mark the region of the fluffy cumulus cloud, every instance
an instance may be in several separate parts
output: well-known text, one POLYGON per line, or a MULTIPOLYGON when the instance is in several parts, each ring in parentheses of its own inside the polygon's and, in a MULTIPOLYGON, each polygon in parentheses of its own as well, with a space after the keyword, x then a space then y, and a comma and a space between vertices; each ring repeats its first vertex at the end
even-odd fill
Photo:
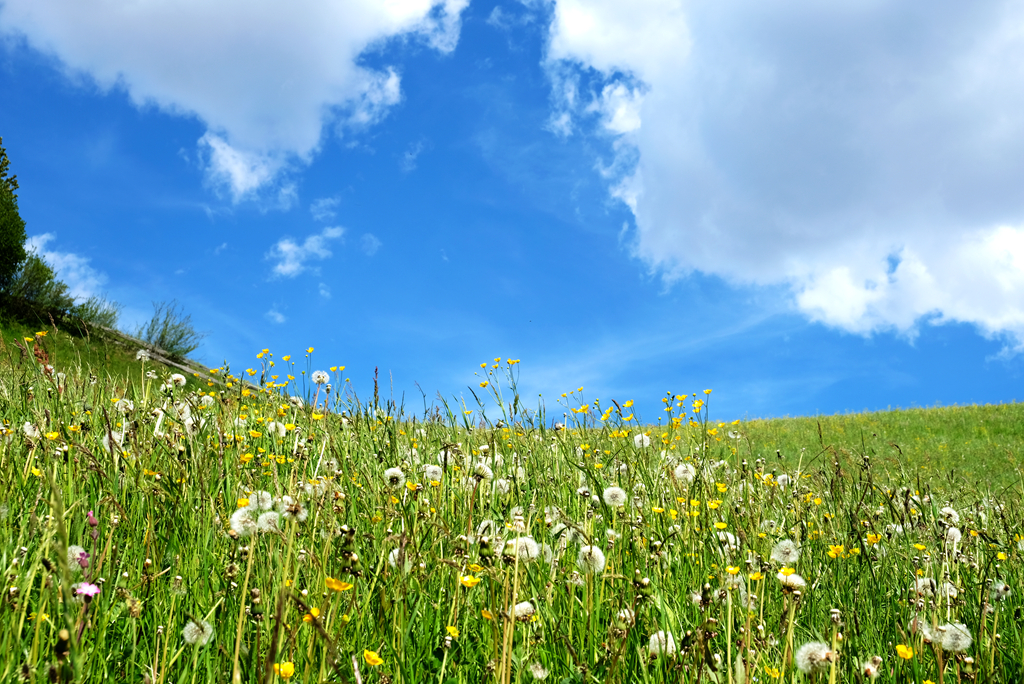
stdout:
POLYGON ((333 255, 329 248, 330 242, 342 238, 345 229, 339 227, 326 227, 320 233, 308 236, 300 243, 289 237, 282 238, 273 246, 267 255, 268 259, 275 262, 272 269, 273 276, 291 278, 297 276, 308 268, 308 262, 324 260, 333 255))
POLYGON ((804 0, 689 2, 682 0, 557 0, 552 9, 547 65, 553 86, 552 130, 564 136, 595 129, 612 140, 611 157, 598 162, 614 196, 632 208, 636 225, 634 253, 670 281, 698 270, 742 285, 788 285, 796 306, 813 319, 861 334, 888 328, 911 333, 923 322, 963 321, 977 325, 983 332, 1024 341, 1024 106, 1024 4, 990 0, 967 4, 944 0, 924 5, 902 2, 821 3, 804 0))
POLYGON ((107 280, 107 276, 92 267, 88 258, 72 253, 46 248, 56 237, 49 232, 27 238, 25 246, 27 251, 37 254, 54 270, 56 277, 67 285, 69 294, 77 300, 83 300, 100 295, 103 286, 107 280))
POLYGON ((209 130, 198 142, 211 181, 227 189, 236 201, 250 196, 276 178, 289 164, 306 161, 317 151, 325 125, 340 130, 364 127, 378 121, 400 98, 400 76, 395 68, 369 69, 357 63, 360 55, 394 36, 416 36, 438 51, 451 52, 458 41, 461 13, 469 0, 349 0, 345 2, 250 0, 132 2, 103 0, 5 0, 0 5, 0 34, 24 39, 30 46, 55 56, 70 72, 87 74, 103 88, 122 87, 138 105, 155 105, 169 112, 199 117, 209 130))

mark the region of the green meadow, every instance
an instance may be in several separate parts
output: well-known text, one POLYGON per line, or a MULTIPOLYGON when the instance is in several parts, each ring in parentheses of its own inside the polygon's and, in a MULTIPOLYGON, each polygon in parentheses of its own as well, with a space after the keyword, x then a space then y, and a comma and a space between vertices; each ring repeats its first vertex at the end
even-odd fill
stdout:
POLYGON ((319 359, 313 349, 254 353, 250 368, 211 368, 202 378, 156 363, 122 340, 5 324, 0 345, 0 562, 5 582, 0 607, 0 682, 533 682, 1017 682, 1024 678, 1024 636, 1021 629, 1022 485, 1020 465, 1024 415, 1019 405, 945 407, 819 417, 720 422, 714 412, 715 392, 691 387, 665 397, 657 427, 635 415, 628 397, 605 406, 568 392, 558 409, 572 420, 555 426, 540 406, 524 406, 516 387, 525 362, 495 358, 477 392, 480 404, 439 403, 416 415, 379 396, 356 397, 342 367, 319 359))

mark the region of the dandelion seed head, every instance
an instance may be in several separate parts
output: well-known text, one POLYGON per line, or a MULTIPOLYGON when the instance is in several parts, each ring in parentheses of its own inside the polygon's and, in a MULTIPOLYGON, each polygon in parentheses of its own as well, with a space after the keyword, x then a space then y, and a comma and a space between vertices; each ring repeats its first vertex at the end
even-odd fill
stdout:
POLYGON ((829 645, 821 642, 808 642, 801 646, 795 653, 795 661, 798 668, 805 674, 812 674, 826 671, 836 659, 836 654, 830 649, 829 645))
POLYGON ((195 646, 204 646, 210 642, 214 635, 214 630, 212 625, 207 621, 203 620, 201 621, 189 620, 183 629, 182 636, 187 644, 195 646))
POLYGON ((329 383, 330 378, 329 374, 325 371, 321 370, 314 370, 310 377, 313 383, 317 385, 321 385, 329 383))
POLYGON ((973 639, 966 625, 959 623, 948 623, 937 628, 939 635, 939 643, 944 651, 959 653, 967 651, 973 643, 973 639))
POLYGON ((791 566, 796 564, 800 556, 800 549, 796 542, 790 539, 786 539, 777 543, 773 548, 770 555, 771 560, 785 566, 791 566))
POLYGON ((603 572, 606 564, 606 559, 602 550, 596 546, 583 546, 580 549, 577 561, 577 565, 584 573, 591 574, 595 574, 603 572))
POLYGON ((620 508, 627 502, 627 495, 625 491, 619 487, 615 486, 610 486, 605 489, 603 493, 603 499, 606 505, 613 508, 620 508))
POLYGON ((677 650, 675 641, 671 632, 660 631, 650 636, 648 650, 650 656, 655 657, 659 656, 672 657, 676 654, 677 650))

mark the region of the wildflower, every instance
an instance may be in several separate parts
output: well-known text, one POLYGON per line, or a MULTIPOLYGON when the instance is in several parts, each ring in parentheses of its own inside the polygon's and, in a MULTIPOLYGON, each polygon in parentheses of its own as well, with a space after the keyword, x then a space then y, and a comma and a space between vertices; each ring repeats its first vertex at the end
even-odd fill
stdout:
POLYGON ((262 533, 273 533, 280 532, 280 517, 278 513, 274 511, 266 511, 259 515, 256 521, 256 530, 262 533))
POLYGON ((778 475, 775 480, 780 489, 785 489, 790 484, 791 478, 787 474, 783 473, 778 475))
POLYGON ((267 430, 269 436, 281 438, 286 436, 288 430, 285 424, 275 421, 271 421, 266 424, 267 430))
POLYGON ((94 584, 83 582, 78 584, 76 590, 76 594, 85 597, 87 601, 100 593, 100 587, 94 584))
POLYGON ((896 647, 897 655, 904 660, 908 660, 912 658, 914 654, 913 648, 903 644, 898 644, 896 647))
POLYGON ((661 655, 668 657, 673 657, 676 653, 676 645, 673 637, 670 632, 660 631, 650 636, 648 649, 650 657, 655 657, 661 655))
POLYGON ((259 510, 270 510, 273 506, 273 496, 267 491, 258 490, 249 495, 250 506, 259 510))
POLYGON ((630 608, 623 608, 616 614, 616 619, 620 624, 621 626, 626 627, 632 626, 635 622, 635 614, 630 608))
POLYGON ((513 611, 514 618, 521 620, 528 619, 536 613, 536 607, 529 601, 523 601, 515 605, 513 611))
POLYGON ((651 443, 651 439, 647 434, 639 433, 634 436, 634 445, 638 448, 644 448, 649 447, 651 443))
POLYGON ((363 656, 366 663, 371 666, 379 666, 383 664, 384 660, 379 656, 377 652, 366 649, 364 649, 363 656))
POLYGON ((278 510, 282 518, 289 521, 293 520, 299 523, 305 522, 308 517, 308 510, 298 501, 289 496, 283 496, 277 503, 278 510))
POLYGON ((353 588, 354 585, 328 576, 325 580, 326 587, 333 591, 342 592, 353 588))
POLYGON ((184 639, 187 644, 197 646, 205 646, 213 638, 214 634, 213 626, 205 620, 201 621, 189 620, 183 629, 182 634, 184 639))
POLYGON ((460 576, 459 580, 461 584, 465 587, 470 588, 475 587, 481 580, 481 578, 470 575, 466 575, 464 576, 460 576))
POLYGON ((584 573, 595 574, 602 572, 605 568, 606 562, 605 556, 600 548, 596 546, 583 546, 580 550, 577 563, 579 567, 584 573))
POLYGON ((605 489, 603 493, 603 500, 609 507, 616 508, 622 507, 626 503, 627 495, 624 490, 616 486, 612 486, 605 489))
POLYGON ((960 521, 960 517, 958 512, 949 506, 941 508, 939 512, 940 518, 948 522, 952 525, 958 525, 960 521))
POLYGON ((677 465, 673 472, 673 475, 676 482, 689 484, 693 482, 696 476, 696 470, 693 465, 686 463, 677 465))
POLYGON ((962 537, 962 532, 956 527, 951 526, 947 530, 945 537, 945 541, 948 546, 954 546, 959 543, 962 537))
POLYGON ((785 566, 795 565, 800 556, 800 548, 792 539, 786 539, 777 543, 773 548, 770 555, 771 560, 785 566))
POLYGON ((806 585, 806 580, 794 572, 788 573, 781 571, 777 574, 777 578, 784 588, 793 589, 803 589, 806 585))
POLYGON ((879 674, 882 661, 881 657, 876 655, 861 665, 861 670, 864 675, 872 679, 876 678, 879 674))
POLYGON ((388 468, 384 473, 384 479, 387 483, 387 484, 393 488, 400 489, 405 483, 406 478, 402 470, 396 467, 388 468))
POLYGON ((288 661, 288 662, 274 664, 274 670, 281 678, 286 679, 291 678, 295 672, 295 666, 293 662, 288 661))
POLYGON ((939 635, 939 642, 943 650, 951 652, 966 652, 974 641, 966 625, 959 623, 948 623, 937 628, 939 635))
POLYGON ((40 430, 33 425, 33 424, 29 422, 25 422, 22 429, 25 436, 30 439, 38 439, 41 434, 40 430))
POLYGON ((90 554, 86 552, 83 547, 76 545, 70 545, 67 549, 67 561, 71 571, 76 572, 89 567, 89 560, 90 554))
POLYGON ((820 673, 828 669, 831 663, 837 659, 837 654, 830 650, 829 645, 821 642, 808 642, 800 647, 795 654, 795 661, 798 668, 806 674, 820 673))
POLYGON ((172 384, 177 387, 184 387, 187 381, 184 375, 179 373, 175 373, 170 376, 169 380, 172 384))
POLYGON ((991 601, 1003 601, 1011 595, 1012 591, 1005 581, 997 580, 991 585, 990 592, 991 601))
POLYGON ((237 508, 230 518, 229 524, 231 529, 240 537, 248 537, 258 530, 258 520, 254 510, 249 507, 237 508))
POLYGON ((534 679, 541 680, 548 678, 549 672, 541 663, 534 661, 529 666, 529 670, 534 679))
POLYGON ((477 481, 489 481, 493 479, 493 471, 488 465, 483 462, 478 462, 474 467, 472 475, 477 481))
POLYGON ((503 552, 503 556, 514 559, 517 554, 520 560, 527 561, 535 560, 540 554, 540 546, 532 537, 526 536, 507 541, 503 552))
POLYGON ((412 566, 412 562, 402 548, 398 547, 389 552, 388 558, 387 560, 390 567, 398 569, 400 564, 403 572, 408 573, 412 566))
POLYGON ((300 397, 294 396, 288 396, 288 403, 292 408, 301 409, 304 407, 304 402, 300 397))
POLYGON ((312 382, 318 385, 322 385, 328 383, 330 379, 329 375, 326 371, 320 370, 316 370, 311 374, 311 378, 312 382))
POLYGON ((151 356, 149 351, 145 349, 139 349, 135 356, 136 360, 145 362, 150 360, 151 356))
POLYGON ((918 577, 915 581, 910 590, 918 596, 934 596, 936 589, 936 583, 934 579, 925 577, 918 577))
POLYGON ((437 465, 425 465, 423 468, 424 478, 429 481, 440 481, 443 475, 443 471, 441 467, 437 465))

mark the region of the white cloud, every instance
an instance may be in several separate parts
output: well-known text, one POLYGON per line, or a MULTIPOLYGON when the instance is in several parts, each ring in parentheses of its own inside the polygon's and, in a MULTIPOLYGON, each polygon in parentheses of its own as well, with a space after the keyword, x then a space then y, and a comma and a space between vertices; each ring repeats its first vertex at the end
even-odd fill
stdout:
POLYGON ((553 112, 549 128, 565 136, 584 126, 611 139, 613 159, 598 162, 614 196, 628 205, 635 215, 634 253, 670 282, 697 270, 738 284, 789 285, 796 306, 813 319, 861 334, 891 328, 911 334, 921 322, 971 322, 988 334, 1008 333, 1024 343, 1024 195, 1019 191, 1024 164, 1024 5, 991 1, 965 5, 947 0, 925 6, 898 3, 823 4, 806 0, 793 1, 689 3, 682 0, 557 0, 552 13, 547 64, 552 83, 553 112))
POLYGON ((326 299, 331 299, 331 291, 329 287, 326 283, 319 283, 319 292, 320 296, 326 299))
POLYGON ((422 141, 417 141, 409 146, 402 158, 399 165, 401 170, 405 173, 410 173, 417 168, 417 158, 425 150, 425 143, 422 141))
POLYGON ((50 233, 45 233, 38 235, 32 236, 27 239, 25 245, 27 251, 35 253, 46 261, 53 269, 57 278, 67 284, 69 294, 77 300, 83 300, 93 296, 100 295, 101 289, 107 280, 106 275, 98 271, 89 265, 90 259, 76 254, 46 249, 46 245, 56 237, 50 233))
POLYGON ((30 46, 56 57, 72 75, 88 75, 103 89, 122 88, 138 106, 156 106, 170 113, 198 117, 208 129, 198 144, 205 158, 210 181, 226 187, 237 202, 273 181, 290 164, 307 162, 320 146, 323 126, 333 122, 342 128, 367 126, 379 120, 400 98, 400 78, 393 66, 376 71, 359 64, 360 56, 394 37, 413 36, 441 52, 452 52, 458 41, 461 13, 469 0, 349 0, 343 3, 297 0, 286 5, 270 0, 219 0, 215 2, 113 2, 106 0, 6 0, 0 4, 0 36, 23 36, 30 46))
POLYGON ((368 233, 362 236, 361 241, 361 246, 363 251, 367 256, 371 256, 375 255, 382 245, 382 243, 375 235, 368 233))
POLYGON ((272 322, 276 324, 282 324, 286 322, 287 318, 280 312, 275 309, 277 308, 272 308, 266 312, 265 317, 272 322))
POLYGON ((326 227, 318 234, 310 235, 301 243, 295 242, 292 238, 286 237, 278 241, 271 249, 267 255, 268 259, 276 261, 273 267, 274 276, 289 277, 295 277, 304 271, 307 267, 306 262, 329 258, 332 254, 329 248, 329 241, 341 238, 344 233, 344 229, 340 227, 326 227))
POLYGON ((336 211, 341 199, 337 197, 329 197, 315 200, 310 206, 310 211, 314 220, 320 222, 332 221, 336 216, 336 211))

